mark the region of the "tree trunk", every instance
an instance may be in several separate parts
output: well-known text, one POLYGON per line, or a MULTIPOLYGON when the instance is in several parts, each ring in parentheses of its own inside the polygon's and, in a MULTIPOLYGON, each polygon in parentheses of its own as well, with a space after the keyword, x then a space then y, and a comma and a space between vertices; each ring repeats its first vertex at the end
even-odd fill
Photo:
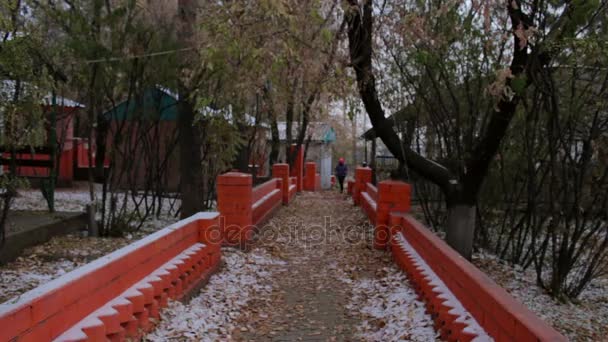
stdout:
MULTIPOLYGON (((249 167, 251 152, 251 139, 248 139, 246 144, 241 145, 238 149, 233 166, 235 168, 241 172, 246 173, 252 172, 249 167)), ((246 133, 245 132, 249 133, 248 131, 248 127, 244 125, 238 125, 238 130, 243 133, 243 137, 246 133)))
POLYGON ((271 150, 269 158, 270 160, 270 166, 276 163, 279 157, 280 145, 280 139, 277 120, 276 121, 276 116, 272 115, 271 118, 271 150))
POLYGON ((373 139, 372 140, 371 148, 370 163, 370 167, 372 170, 372 184, 377 185, 377 175, 376 154, 376 148, 377 150, 376 138, 375 138, 373 139))
POLYGON ((194 124, 194 115, 193 106, 187 98, 184 98, 185 92, 181 90, 180 95, 178 123, 179 133, 180 155, 180 174, 181 206, 181 218, 186 218, 204 209, 202 180, 201 151, 201 142, 200 131, 194 124))
MULTIPOLYGON (((293 167, 293 163, 295 156, 291 151, 291 146, 293 142, 292 131, 293 120, 294 112, 294 99, 292 94, 292 98, 288 101, 287 105, 286 116, 286 136, 285 161, 289 164, 291 169, 293 167)), ((295 80, 294 82, 294 89, 295 87, 295 80)))
POLYGON ((98 180, 102 182, 105 177, 105 173, 104 164, 106 157, 106 144, 109 127, 109 123, 103 115, 104 114, 98 114, 97 117, 96 144, 96 156, 95 175, 98 180))
POLYGON ((357 128, 356 130, 357 124, 357 117, 355 114, 353 117, 351 129, 352 129, 352 162, 353 166, 358 165, 359 162, 357 158, 357 128))
MULTIPOLYGON (((473 244, 475 219, 475 206, 463 203, 474 203, 489 169, 490 164, 494 158, 512 119, 520 99, 519 95, 509 98, 501 98, 490 118, 486 128, 473 149, 471 156, 466 162, 466 172, 464 177, 454 173, 447 167, 425 157, 411 149, 410 145, 403 142, 394 130, 392 121, 387 119, 378 95, 372 64, 373 46, 373 0, 364 1, 348 0, 349 7, 346 13, 348 25, 349 55, 356 76, 359 93, 376 134, 402 166, 406 165, 428 180, 440 187, 447 197, 452 197, 457 187, 457 201, 449 201, 448 235, 447 242, 465 257, 470 258, 473 244), (461 196, 466 194, 466 200, 461 196)), ((526 74, 528 65, 528 48, 519 48, 522 43, 517 34, 513 33, 513 57, 510 68, 514 79, 526 74)), ((515 0, 507 3, 513 31, 519 27, 526 29, 532 26, 528 22, 530 18, 522 13, 521 0, 515 0)), ((512 79, 508 79, 506 84, 510 87, 512 79)), ((528 77, 526 85, 531 81, 528 77)))
POLYGON ((448 244, 464 257, 470 260, 472 255, 476 218, 476 206, 473 205, 457 203, 448 206, 448 214, 446 230, 447 232, 446 240, 448 244))
MULTIPOLYGON (((180 79, 179 92, 178 115, 179 143, 180 155, 180 166, 181 218, 186 218, 204 209, 202 178, 201 151, 202 145, 200 128, 194 122, 195 115, 194 108, 188 87, 180 79)), ((196 15, 196 2, 193 0, 178 0, 178 12, 180 20, 179 36, 181 45, 188 46, 192 42, 196 15)), ((187 68, 190 63, 189 54, 184 53, 182 57, 181 68, 187 68)))
POLYGON ((267 106, 268 116, 270 120, 271 142, 271 150, 269 156, 269 163, 271 167, 277 162, 279 158, 280 150, 281 145, 277 119, 277 114, 274 108, 270 87, 270 82, 267 82, 264 87, 263 94, 263 98, 266 105, 267 106))

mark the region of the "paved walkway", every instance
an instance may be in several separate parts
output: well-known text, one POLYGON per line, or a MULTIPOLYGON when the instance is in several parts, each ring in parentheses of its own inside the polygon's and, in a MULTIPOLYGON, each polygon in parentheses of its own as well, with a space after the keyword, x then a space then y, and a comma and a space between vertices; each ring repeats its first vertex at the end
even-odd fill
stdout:
POLYGON ((256 238, 254 248, 263 248, 286 261, 286 265, 277 268, 273 274, 271 299, 265 298, 250 303, 246 320, 239 330, 234 333, 235 339, 243 341, 350 341, 357 340, 354 334, 360 321, 357 315, 352 315, 347 307, 351 295, 349 286, 339 278, 369 277, 378 269, 390 263, 387 254, 372 250, 369 235, 371 231, 366 218, 358 207, 353 207, 346 197, 335 192, 300 193, 290 206, 281 208, 256 238))

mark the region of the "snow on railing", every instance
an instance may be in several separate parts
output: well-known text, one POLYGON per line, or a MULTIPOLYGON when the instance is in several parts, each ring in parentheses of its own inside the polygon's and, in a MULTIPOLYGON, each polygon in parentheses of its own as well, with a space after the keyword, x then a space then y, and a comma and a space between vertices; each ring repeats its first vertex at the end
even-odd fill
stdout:
POLYGON ((138 338, 150 324, 149 318, 158 318, 158 309, 166 305, 168 297, 176 299, 186 295, 200 284, 220 265, 220 249, 216 239, 219 226, 218 213, 200 213, 163 229, 130 245, 109 254, 30 291, 19 297, 0 306, 0 341, 23 340, 39 341, 60 340, 77 341, 138 338))
POLYGON ((438 315, 436 322, 445 339, 470 340, 478 342, 489 341, 493 341, 470 313, 464 307, 461 303, 445 284, 410 244, 400 231, 393 239, 409 260, 406 267, 410 274, 415 273, 419 283, 424 281, 424 285, 418 284, 417 289, 421 291, 430 304, 430 311, 438 315))
POLYGON ((437 327, 445 340, 473 340, 484 341, 493 338, 499 340, 534 341, 566 341, 565 337, 561 335, 517 301, 425 227, 406 213, 410 210, 410 186, 403 182, 390 180, 379 182, 377 188, 371 184, 372 170, 366 167, 358 167, 355 171, 355 180, 349 183, 349 189, 355 205, 360 205, 374 227, 374 247, 381 250, 390 247, 396 262, 410 275, 410 279, 423 294, 430 311, 437 315, 437 327))

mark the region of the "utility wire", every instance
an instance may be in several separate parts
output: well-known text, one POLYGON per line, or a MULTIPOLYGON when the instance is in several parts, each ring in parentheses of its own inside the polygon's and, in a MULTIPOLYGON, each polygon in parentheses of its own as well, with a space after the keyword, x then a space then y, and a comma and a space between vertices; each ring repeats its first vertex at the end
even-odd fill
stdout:
POLYGON ((90 60, 86 60, 81 62, 74 62, 75 65, 77 63, 92 64, 110 62, 116 62, 125 60, 129 60, 147 57, 153 57, 173 54, 181 52, 185 52, 190 51, 196 49, 193 47, 186 48, 176 49, 156 52, 147 53, 138 55, 134 55, 121 57, 116 57, 102 58, 90 60))

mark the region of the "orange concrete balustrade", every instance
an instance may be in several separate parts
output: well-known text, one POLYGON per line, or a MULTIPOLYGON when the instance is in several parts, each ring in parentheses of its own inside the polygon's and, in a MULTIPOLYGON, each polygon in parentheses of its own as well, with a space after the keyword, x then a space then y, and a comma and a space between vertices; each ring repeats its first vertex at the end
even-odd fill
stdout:
POLYGON ((509 294, 420 223, 409 215, 411 190, 407 183, 392 180, 380 182, 377 188, 371 184, 371 170, 361 167, 356 170, 352 193, 355 204, 359 204, 375 226, 374 247, 380 249, 389 248, 396 263, 408 276, 414 287, 426 304, 428 312, 434 315, 436 327, 445 341, 470 341, 477 338, 484 341, 490 337, 497 341, 567 341, 564 337, 514 299, 509 294))
POLYGON ((377 221, 376 222, 377 202, 377 189, 374 185, 370 183, 366 183, 366 191, 360 193, 361 198, 360 203, 363 210, 367 215, 371 223, 375 225, 377 221))
POLYGON ((252 205, 253 211, 252 219, 255 226, 266 222, 274 211, 279 208, 282 203, 282 181, 278 179, 272 179, 252 189, 253 195, 253 201, 252 205))
POLYGON ((304 187, 304 151, 300 145, 299 149, 296 144, 293 144, 290 149, 291 153, 293 154, 295 158, 293 162, 293 168, 289 171, 291 172, 291 176, 296 178, 297 193, 303 191, 304 187))
POLYGON ((355 170, 355 179, 352 194, 355 205, 359 205, 361 199, 361 195, 360 197, 361 192, 365 192, 366 186, 367 183, 371 183, 372 179, 372 170, 368 167, 357 167, 355 170))
POLYGON ((250 241, 255 226, 264 222, 283 202, 288 203, 296 193, 298 178, 289 176, 289 167, 285 165, 274 165, 273 171, 277 177, 253 188, 251 175, 233 172, 218 176, 218 207, 220 213, 201 213, 176 223, 145 238, 90 263, 0 306, 0 341, 110 341, 136 340, 142 337, 160 317, 159 310, 168 304, 168 299, 180 299, 194 292, 218 269, 220 262, 220 247, 222 243, 242 245, 250 241), (231 234, 229 229, 238 227, 235 234, 231 234))
POLYGON ((391 247, 395 261, 405 271, 416 286, 417 291, 426 302, 428 311, 438 314, 435 321, 444 338, 451 340, 456 338, 460 341, 467 341, 475 338, 456 317, 452 303, 439 294, 438 286, 423 268, 415 261, 416 257, 402 249, 403 241, 410 245, 416 253, 428 265, 465 309, 489 335, 497 341, 516 341, 520 342, 545 341, 567 341, 567 339, 512 297, 502 288, 415 219, 406 213, 391 213, 392 233, 391 247))
POLYGON ((296 194, 297 190, 296 182, 296 178, 289 178, 289 164, 274 164, 272 168, 272 177, 277 178, 281 180, 282 196, 282 200, 284 205, 288 205, 293 198, 296 194))
POLYGON ((15 300, 0 305, 0 341, 97 341, 137 339, 151 328, 151 319, 159 319, 159 309, 167 305, 167 299, 179 299, 196 289, 218 268, 220 260, 218 213, 201 213, 178 222, 147 237, 88 264, 24 294, 15 300))
POLYGON ((347 187, 347 194, 353 196, 354 194, 354 189, 355 183, 354 179, 348 179, 347 181, 346 179, 347 187))
POLYGON ((320 175, 316 172, 317 166, 315 162, 306 162, 305 168, 304 189, 306 191, 319 191, 321 188, 321 182, 320 175))
POLYGON ((220 227, 225 244, 247 249, 253 237, 257 226, 266 221, 274 211, 280 207, 285 200, 283 193, 283 180, 279 178, 274 178, 252 189, 252 177, 248 174, 236 172, 230 172, 217 177, 217 186, 218 208, 220 215, 220 227))

